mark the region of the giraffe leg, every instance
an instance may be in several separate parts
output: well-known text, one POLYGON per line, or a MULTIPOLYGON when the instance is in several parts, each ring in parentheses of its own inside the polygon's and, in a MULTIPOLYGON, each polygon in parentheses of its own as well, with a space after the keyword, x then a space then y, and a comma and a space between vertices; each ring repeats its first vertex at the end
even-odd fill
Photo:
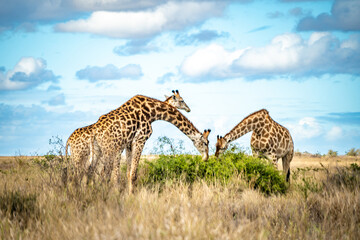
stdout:
POLYGON ((265 153, 264 156, 266 159, 270 160, 273 165, 276 169, 278 169, 277 162, 278 164, 278 159, 279 159, 275 153, 265 153))
POLYGON ((128 176, 129 186, 129 193, 132 194, 134 190, 134 185, 137 178, 137 170, 141 155, 145 142, 143 141, 138 141, 134 144, 133 149, 133 157, 132 159, 130 171, 128 176))
POLYGON ((98 168, 100 170, 103 164, 103 154, 99 146, 94 138, 92 138, 90 144, 90 155, 88 171, 87 176, 87 184, 91 183, 89 182, 95 180, 94 178, 94 174, 98 168))
POLYGON ((290 163, 293 157, 294 153, 294 151, 291 151, 285 155, 282 159, 283 169, 283 171, 286 177, 286 181, 289 182, 290 182, 290 163))
POLYGON ((132 147, 130 143, 126 148, 126 155, 127 171, 127 178, 130 179, 131 162, 132 160, 132 147))
POLYGON ((134 190, 134 186, 137 176, 137 170, 141 155, 142 151, 147 140, 150 137, 152 133, 151 125, 149 123, 148 126, 138 131, 134 139, 132 146, 132 158, 130 171, 128 176, 129 188, 129 193, 132 194, 134 190))
POLYGON ((121 169, 120 168, 122 152, 123 152, 123 148, 122 151, 121 149, 117 155, 116 154, 114 165, 114 169, 112 171, 112 176, 114 176, 113 179, 115 183, 119 184, 120 182, 121 169))
POLYGON ((86 163, 88 160, 88 154, 83 154, 85 155, 81 156, 79 161, 76 166, 75 172, 76 176, 75 174, 76 183, 77 185, 81 185, 82 180, 85 172, 86 170, 86 163))
POLYGON ((101 175, 106 182, 110 182, 111 178, 112 170, 113 170, 114 160, 116 158, 116 154, 112 153, 108 153, 110 154, 106 154, 103 160, 104 165, 103 169, 103 173, 102 171, 101 175))

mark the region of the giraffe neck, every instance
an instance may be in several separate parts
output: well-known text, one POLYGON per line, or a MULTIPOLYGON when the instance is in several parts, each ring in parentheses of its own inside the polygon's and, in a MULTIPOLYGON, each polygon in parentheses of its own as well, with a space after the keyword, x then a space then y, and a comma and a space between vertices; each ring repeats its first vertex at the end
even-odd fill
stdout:
POLYGON ((229 142, 233 141, 239 138, 247 133, 251 131, 260 131, 264 124, 265 119, 268 114, 267 110, 263 109, 261 110, 256 112, 252 114, 251 114, 245 118, 228 133, 224 136, 224 139, 229 142))
POLYGON ((163 120, 173 124, 193 141, 195 141, 201 134, 190 121, 175 108, 167 103, 167 100, 163 102, 159 100, 144 96, 140 95, 137 95, 130 100, 119 108, 123 111, 127 111, 131 114, 135 114, 134 117, 138 118, 142 122, 149 122, 151 123, 158 120, 163 120))
POLYGON ((151 122, 159 120, 167 121, 175 126, 193 141, 198 137, 202 135, 201 134, 197 128, 179 111, 174 107, 164 102, 158 101, 156 101, 153 110, 155 110, 156 114, 155 115, 151 117, 151 122))

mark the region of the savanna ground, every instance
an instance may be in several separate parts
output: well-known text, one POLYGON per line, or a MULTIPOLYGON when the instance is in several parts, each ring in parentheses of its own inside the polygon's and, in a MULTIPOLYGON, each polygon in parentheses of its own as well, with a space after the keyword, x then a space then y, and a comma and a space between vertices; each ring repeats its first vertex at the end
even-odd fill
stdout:
POLYGON ((210 158, 208 163, 201 163, 200 157, 188 155, 163 155, 148 162, 143 160, 139 170, 136 191, 132 196, 127 193, 124 168, 120 185, 99 181, 89 185, 64 184, 61 179, 63 163, 61 157, 50 155, 43 157, 0 157, 0 239, 360 239, 360 156, 313 156, 304 154, 295 156, 291 164, 291 184, 287 186, 280 171, 276 170, 264 160, 255 159, 240 152, 233 151, 226 154, 220 159, 210 158))

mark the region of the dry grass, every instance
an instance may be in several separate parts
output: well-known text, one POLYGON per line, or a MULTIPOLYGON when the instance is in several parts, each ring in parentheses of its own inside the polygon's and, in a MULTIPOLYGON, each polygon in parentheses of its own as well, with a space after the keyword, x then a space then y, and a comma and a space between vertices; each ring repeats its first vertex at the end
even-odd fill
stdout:
MULTIPOLYGON (((302 156, 294 156, 293 160, 291 162, 291 168, 293 169, 297 168, 312 167, 319 167, 320 163, 327 167, 346 166, 350 165, 352 163, 360 163, 360 158, 359 156, 355 157, 349 156, 344 155, 344 156, 331 157, 327 156, 320 157, 302 156)), ((281 166, 281 159, 279 162, 279 166, 281 166)))
POLYGON ((288 194, 267 197, 257 191, 250 189, 239 179, 235 179, 225 186, 217 183, 210 184, 203 182, 197 182, 192 185, 182 183, 168 184, 159 192, 159 186, 146 187, 139 185, 134 195, 128 195, 123 183, 120 189, 104 184, 97 184, 89 187, 61 186, 59 172, 53 168, 43 168, 28 159, 8 159, 0 158, 0 198, 17 203, 21 207, 11 207, 17 217, 11 216, 9 204, 0 208, 0 239, 360 239, 360 185, 348 186, 346 181, 341 180, 343 166, 355 162, 359 163, 359 158, 337 157, 333 159, 296 157, 292 163, 293 177, 288 194), (34 204, 21 204, 30 196, 36 196, 34 204), (321 168, 320 161, 325 166, 321 168))

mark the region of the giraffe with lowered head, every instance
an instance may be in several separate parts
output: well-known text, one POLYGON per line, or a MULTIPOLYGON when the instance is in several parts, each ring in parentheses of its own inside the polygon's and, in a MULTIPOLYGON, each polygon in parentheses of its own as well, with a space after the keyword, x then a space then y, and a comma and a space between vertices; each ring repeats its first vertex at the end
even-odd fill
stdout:
MULTIPOLYGON (((67 141, 65 151, 65 155, 67 160, 68 150, 69 146, 71 150, 71 160, 75 165, 76 171, 79 175, 79 181, 81 181, 85 172, 89 167, 92 161, 90 157, 90 138, 94 124, 76 129, 70 136, 67 141)), ((163 102, 170 105, 178 109, 186 110, 185 111, 190 113, 190 109, 180 95, 178 90, 172 90, 173 95, 169 97, 165 95, 166 100, 163 102)), ((99 121, 104 118, 106 118, 106 115, 102 115, 99 119, 99 121)), ((120 158, 121 156, 117 157, 120 158)))
POLYGON ((224 152, 228 148, 229 143, 239 138, 249 132, 253 131, 251 138, 251 147, 254 156, 262 156, 272 160, 272 161, 276 167, 279 158, 282 158, 283 171, 286 176, 286 180, 289 181, 290 175, 290 163, 294 154, 294 146, 292 138, 288 129, 279 124, 272 119, 266 109, 262 109, 247 116, 228 133, 224 137, 220 136, 217 136, 216 151, 215 156, 218 157, 220 153, 224 152))
MULTIPOLYGON (((162 120, 170 122, 191 139, 194 145, 201 154, 204 161, 208 160, 208 136, 211 130, 206 130, 202 133, 182 114, 174 107, 162 101, 141 95, 137 95, 129 100, 120 107, 112 111, 105 115, 96 122, 92 128, 91 145, 91 152, 94 158, 92 169, 96 169, 98 164, 105 166, 99 169, 104 169, 106 177, 110 179, 114 161, 116 155, 126 149, 128 169, 127 173, 128 179, 129 192, 132 193, 134 189, 134 185, 136 178, 136 173, 142 151, 147 139, 151 136, 152 132, 151 123, 157 120, 162 120)), ((115 164, 116 169, 119 164, 115 164)), ((117 169, 115 172, 118 173, 117 169)))

